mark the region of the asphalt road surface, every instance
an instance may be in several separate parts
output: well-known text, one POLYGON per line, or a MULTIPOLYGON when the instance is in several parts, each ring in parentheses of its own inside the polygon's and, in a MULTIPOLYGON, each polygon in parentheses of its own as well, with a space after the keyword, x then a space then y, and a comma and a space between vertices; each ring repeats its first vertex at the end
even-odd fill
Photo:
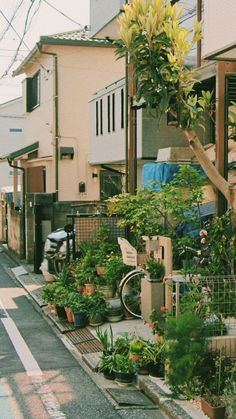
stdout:
POLYGON ((162 419, 167 418, 159 410, 125 409, 117 410, 111 402, 107 399, 54 332, 51 327, 32 304, 25 290, 12 278, 10 268, 16 266, 0 246, 0 419, 46 419, 50 418, 59 419, 101 419, 114 419, 118 418, 137 419, 162 419))

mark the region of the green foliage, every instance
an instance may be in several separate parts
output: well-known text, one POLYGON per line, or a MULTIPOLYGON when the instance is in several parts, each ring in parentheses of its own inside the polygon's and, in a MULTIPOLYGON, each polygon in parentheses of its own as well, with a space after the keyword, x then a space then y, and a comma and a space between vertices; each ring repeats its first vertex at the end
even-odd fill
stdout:
POLYGON ((58 285, 56 282, 51 282, 53 283, 44 284, 42 288, 42 298, 44 302, 51 304, 55 304, 55 301, 56 289, 58 285))
POLYGON ((168 370, 167 375, 167 379, 171 389, 175 394, 182 393, 188 397, 192 397, 194 393, 196 376, 197 374, 197 366, 206 350, 206 340, 204 334, 204 326, 203 321, 190 311, 185 312, 177 317, 168 317, 166 324, 166 336, 168 340, 167 347, 168 370))
POLYGON ((125 355, 118 353, 120 354, 115 354, 114 359, 114 371, 128 373, 134 373, 137 371, 137 367, 134 363, 128 356, 129 355, 125 355))
POLYGON ((148 259, 145 265, 145 269, 147 272, 151 280, 152 279, 157 279, 162 280, 164 276, 165 272, 165 267, 162 262, 159 261, 154 259, 148 259))
POLYGON ((104 353, 107 354, 110 352, 113 352, 114 348, 114 344, 113 331, 111 326, 110 325, 109 332, 106 328, 103 332, 99 327, 96 329, 96 333, 97 337, 101 344, 102 344, 104 353))
POLYGON ((197 370, 197 385, 200 393, 211 405, 216 406, 222 404, 221 396, 223 395, 224 391, 229 383, 235 382, 236 377, 236 373, 235 362, 231 358, 224 356, 222 349, 216 352, 212 352, 206 351, 202 357, 198 365, 197 370))
POLYGON ((66 306, 69 307, 74 314, 77 313, 88 315, 88 310, 89 296, 84 295, 77 292, 73 292, 69 293, 66 303, 66 306))
POLYGON ((107 259, 104 266, 105 266, 105 270, 104 275, 105 283, 111 286, 113 293, 114 296, 118 288, 118 286, 124 274, 128 273, 130 269, 131 268, 124 264, 122 259, 120 255, 116 255, 112 254, 109 256, 107 256, 107 259))
POLYGON ((202 192, 201 187, 204 183, 204 179, 195 168, 183 165, 171 183, 165 185, 163 184, 160 191, 152 191, 148 190, 138 191, 136 195, 126 194, 117 195, 108 200, 108 211, 109 215, 120 215, 122 218, 121 225, 129 228, 132 233, 137 237, 158 235, 165 235, 171 237, 173 241, 175 261, 177 259, 182 240, 186 242, 185 244, 191 245, 193 239, 189 238, 181 238, 176 235, 176 227, 181 223, 192 223, 197 229, 200 225, 199 206, 202 201, 202 192))
POLYGON ((191 130, 196 126, 201 126, 204 121, 204 112, 212 113, 212 92, 203 92, 198 98, 193 88, 196 82, 193 71, 185 65, 187 55, 196 42, 202 38, 201 31, 201 23, 196 22, 192 33, 180 24, 182 9, 177 5, 171 6, 167 0, 160 0, 150 1, 134 0, 131 5, 125 5, 123 14, 119 17, 120 31, 120 39, 117 43, 117 56, 122 57, 128 52, 134 68, 134 76, 137 87, 137 100, 143 98, 148 107, 156 110, 157 117, 160 118, 162 114, 169 111, 176 116, 177 124, 183 128, 187 128, 191 130))
POLYGON ((93 296, 89 296, 88 299, 88 312, 89 316, 93 317, 96 316, 100 316, 104 319, 107 313, 107 308, 105 300, 98 294, 94 294, 93 296))
POLYGON ((127 332, 125 332, 122 336, 118 336, 115 341, 114 346, 114 348, 115 352, 124 355, 128 355, 130 348, 130 343, 132 338, 131 338, 127 332))
POLYGON ((151 314, 150 316, 150 320, 149 327, 152 328, 152 333, 155 334, 159 334, 157 335, 162 336, 165 334, 166 326, 166 320, 169 315, 168 310, 168 308, 164 306, 162 306, 158 308, 160 309, 153 309, 151 314))
POLYGON ((151 364, 153 365, 164 364, 166 357, 166 342, 164 341, 160 341, 158 342, 150 342, 145 346, 143 354, 145 359, 151 364))
POLYGON ((232 419, 236 417, 236 380, 228 382, 226 387, 225 388, 224 393, 226 409, 227 417, 230 419, 232 419))
POLYGON ((147 345, 146 341, 140 338, 134 338, 134 339, 130 341, 130 347, 129 349, 130 353, 138 355, 142 355, 147 345))
POLYGON ((206 238, 206 242, 203 249, 203 256, 205 253, 208 259, 208 264, 205 273, 209 275, 227 275, 235 273, 236 253, 236 228, 232 222, 232 213, 229 209, 223 216, 219 217, 215 216, 211 223, 206 227, 208 234, 206 238))

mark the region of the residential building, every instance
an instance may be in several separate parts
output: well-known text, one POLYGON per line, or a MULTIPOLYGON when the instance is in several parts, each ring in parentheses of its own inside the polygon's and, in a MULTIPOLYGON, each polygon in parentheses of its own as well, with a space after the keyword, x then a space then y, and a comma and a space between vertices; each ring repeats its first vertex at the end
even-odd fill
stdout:
MULTIPOLYGON (((131 90, 132 81, 128 74, 125 78, 116 81, 110 85, 106 85, 101 89, 93 94, 90 100, 90 148, 89 161, 91 165, 100 165, 101 171, 100 176, 112 177, 110 184, 112 188, 116 183, 116 189, 121 188, 121 184, 126 185, 129 190, 142 189, 142 179, 144 170, 149 170, 148 162, 155 163, 160 149, 172 147, 188 147, 187 143, 182 130, 168 125, 168 116, 163 117, 159 123, 151 113, 146 110, 144 103, 135 103, 131 90), (133 185, 128 185, 127 178, 124 182, 124 174, 133 179, 133 185), (129 118, 133 112, 133 123, 129 118), (133 124, 133 134, 130 133, 133 124)), ((184 7, 181 24, 191 30, 197 17, 198 0, 189 0, 187 4, 181 0, 179 5, 184 7)), ((96 37, 118 38, 118 25, 116 17, 96 33, 96 37)), ((214 140, 214 128, 212 122, 206 117, 206 131, 199 131, 199 135, 204 145, 214 140)), ((196 67, 198 52, 196 47, 189 53, 188 63, 196 67)), ((203 81, 200 89, 206 88, 211 90, 214 86, 211 76, 208 81, 200 75, 203 81)), ((108 181, 104 184, 108 187, 103 191, 103 182, 101 182, 101 196, 107 197, 109 190, 108 181)))
POLYGON ((24 181, 22 197, 23 218, 26 226, 24 230, 26 235, 24 244, 26 256, 29 261, 38 258, 37 266, 39 266, 42 253, 42 245, 48 233, 54 229, 66 225, 66 214, 70 212, 71 204, 100 200, 100 189, 99 180, 96 175, 96 167, 92 167, 88 162, 89 148, 89 106, 88 101, 92 94, 103 86, 121 78, 124 74, 124 60, 117 61, 114 52, 114 47, 109 40, 90 38, 84 30, 80 30, 47 36, 42 36, 34 48, 15 71, 14 75, 26 74, 26 78, 23 82, 23 99, 26 105, 26 120, 25 145, 24 149, 19 148, 9 155, 15 166, 19 166, 24 174, 24 181))
MULTIPOLYGON (((1 156, 7 155, 9 153, 24 146, 25 142, 25 129, 26 119, 24 110, 24 106, 22 97, 20 97, 0 104, 0 142, 1 156)), ((5 161, 0 162, 0 192, 3 187, 9 187, 13 186, 13 168, 9 166, 8 162, 4 160, 5 161)), ((17 174, 18 179, 17 183, 20 184, 20 171, 17 174)))
MULTIPOLYGON (((236 11, 236 3, 232 0, 228 0, 225 2, 216 2, 213 0, 204 0, 204 34, 203 57, 205 65, 201 69, 202 75, 213 80, 216 94, 215 97, 216 101, 215 132, 215 154, 214 158, 216 166, 222 175, 226 178, 230 177, 234 184, 236 180, 235 163, 236 159, 232 158, 232 141, 228 142, 229 134, 228 126, 229 118, 229 113, 232 107, 236 110, 233 104, 236 103, 236 36, 234 26, 234 18, 236 11), (231 172, 227 171, 231 168, 231 172)), ((227 209, 227 201, 218 193, 218 213, 221 214, 227 209)))

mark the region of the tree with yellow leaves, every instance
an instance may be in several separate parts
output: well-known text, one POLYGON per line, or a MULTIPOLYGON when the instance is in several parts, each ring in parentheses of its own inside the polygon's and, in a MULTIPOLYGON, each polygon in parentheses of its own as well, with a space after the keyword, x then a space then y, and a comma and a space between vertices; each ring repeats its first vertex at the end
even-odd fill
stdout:
POLYGON ((176 119, 176 125, 182 128, 190 147, 210 180, 225 197, 236 215, 236 188, 221 176, 219 172, 209 159, 195 131, 196 127, 203 127, 204 114, 208 112, 211 116, 213 112, 212 92, 202 90, 200 98, 193 89, 197 82, 194 76, 194 71, 186 65, 186 58, 194 44, 202 38, 201 22, 196 22, 192 32, 181 26, 179 21, 184 9, 176 4, 172 5, 166 0, 133 0, 132 4, 124 5, 124 11, 119 18, 120 32, 120 39, 117 46, 117 54, 121 57, 129 53, 129 59, 134 69, 134 78, 137 88, 136 100, 144 99, 146 105, 152 109, 156 109, 156 114, 159 119, 165 113, 170 112, 176 119))

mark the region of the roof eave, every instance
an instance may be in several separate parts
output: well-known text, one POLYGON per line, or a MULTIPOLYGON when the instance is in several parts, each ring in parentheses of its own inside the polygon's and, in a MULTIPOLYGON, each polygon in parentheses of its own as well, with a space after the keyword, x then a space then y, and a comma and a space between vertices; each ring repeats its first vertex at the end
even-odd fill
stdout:
POLYGON ((24 69, 26 65, 34 56, 38 51, 39 53, 38 42, 35 46, 29 53, 18 67, 13 71, 12 76, 14 77, 19 75, 23 73, 24 73, 24 69))

